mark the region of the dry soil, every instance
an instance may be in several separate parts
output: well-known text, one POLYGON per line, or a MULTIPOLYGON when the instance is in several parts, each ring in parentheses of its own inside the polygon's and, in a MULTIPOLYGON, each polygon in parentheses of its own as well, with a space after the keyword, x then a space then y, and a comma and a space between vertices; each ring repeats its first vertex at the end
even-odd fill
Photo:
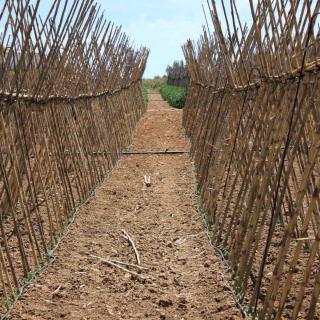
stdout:
MULTIPOLYGON (((242 319, 241 315, 234 302, 232 296, 222 275, 223 264, 209 242, 201 218, 196 210, 196 203, 194 173, 187 153, 175 155, 127 155, 122 158, 110 178, 97 190, 96 194, 86 206, 82 208, 70 232, 56 251, 56 258, 53 264, 41 273, 25 292, 14 308, 9 319, 78 319, 181 319, 242 319), (141 265, 147 269, 138 272, 147 280, 142 281, 119 269, 109 266, 94 256, 136 264, 135 254, 128 242, 121 235, 124 229, 132 238, 140 255, 141 265), (144 183, 144 175, 151 176, 151 186, 147 187, 144 183)), ((130 151, 163 150, 169 149, 188 151, 189 146, 181 125, 182 111, 170 108, 161 98, 159 94, 149 94, 148 111, 138 125, 130 151)))

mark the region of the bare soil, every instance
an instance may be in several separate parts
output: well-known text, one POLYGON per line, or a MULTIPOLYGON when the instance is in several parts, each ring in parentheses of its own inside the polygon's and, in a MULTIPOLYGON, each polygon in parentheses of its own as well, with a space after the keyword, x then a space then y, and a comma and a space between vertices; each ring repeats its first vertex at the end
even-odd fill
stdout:
MULTIPOLYGON (((8 319, 180 319, 242 319, 222 274, 224 266, 209 242, 201 219, 196 209, 195 183, 193 170, 187 153, 181 155, 130 155, 122 158, 110 178, 97 190, 96 194, 86 206, 82 208, 70 232, 56 251, 56 259, 29 287, 14 308, 8 319), (147 280, 144 282, 119 269, 111 267, 92 256, 96 256, 136 264, 136 260, 133 249, 121 235, 123 229, 133 238, 141 259, 141 265, 149 269, 140 271, 140 275, 147 280), (151 176, 151 186, 147 187, 144 183, 144 175, 151 176)), ((159 150, 188 150, 189 146, 181 125, 182 111, 170 108, 158 94, 151 94, 147 113, 139 124, 130 151, 159 150)))

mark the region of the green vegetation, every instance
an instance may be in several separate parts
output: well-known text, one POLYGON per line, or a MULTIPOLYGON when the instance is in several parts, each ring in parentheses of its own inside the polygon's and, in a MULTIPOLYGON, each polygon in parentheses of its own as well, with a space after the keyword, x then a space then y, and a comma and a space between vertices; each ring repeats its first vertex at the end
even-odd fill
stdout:
POLYGON ((160 86, 160 92, 164 100, 165 100, 173 107, 178 108, 182 108, 184 107, 187 95, 187 89, 185 88, 164 84, 160 86))
POLYGON ((167 84, 168 78, 165 76, 161 77, 157 76, 152 79, 143 79, 142 84, 143 95, 146 103, 147 101, 147 92, 150 90, 159 90, 164 100, 165 100, 173 107, 178 108, 182 108, 184 107, 187 95, 187 89, 180 87, 167 84))
POLYGON ((146 103, 148 103, 148 89, 143 83, 142 87, 142 91, 145 104, 146 103))
POLYGON ((167 82, 167 77, 163 76, 164 77, 157 76, 152 79, 143 79, 142 83, 143 87, 147 88, 148 89, 160 89, 161 86, 167 82))
POLYGON ((152 79, 143 79, 142 82, 142 87, 143 95, 145 103, 149 102, 148 101, 148 91, 151 90, 160 90, 160 87, 165 84, 166 84, 167 80, 167 77, 163 76, 164 77, 157 76, 152 79))

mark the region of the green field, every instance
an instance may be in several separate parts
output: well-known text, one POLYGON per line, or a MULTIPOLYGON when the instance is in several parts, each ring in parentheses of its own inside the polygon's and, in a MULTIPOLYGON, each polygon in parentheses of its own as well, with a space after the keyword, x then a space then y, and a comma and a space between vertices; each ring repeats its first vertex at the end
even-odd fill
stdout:
POLYGON ((159 89, 162 96, 164 100, 165 100, 173 107, 178 108, 180 109, 184 107, 186 101, 187 93, 187 89, 185 88, 184 88, 165 84, 161 85, 159 89))

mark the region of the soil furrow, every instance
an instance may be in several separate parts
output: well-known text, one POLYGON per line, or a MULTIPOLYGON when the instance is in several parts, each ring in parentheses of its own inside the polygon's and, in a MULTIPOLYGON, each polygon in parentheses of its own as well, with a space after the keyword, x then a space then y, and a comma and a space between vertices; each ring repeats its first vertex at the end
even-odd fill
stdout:
MULTIPOLYGON (((15 307, 9 319, 183 319, 242 319, 222 276, 223 264, 209 243, 202 221, 196 210, 195 184, 192 166, 187 154, 175 155, 132 155, 123 157, 109 179, 99 189, 88 205, 82 208, 70 232, 56 252, 56 260, 31 284, 15 307), (121 235, 124 229, 132 238, 140 255, 141 265, 148 269, 139 271, 145 282, 119 269, 111 267, 93 256, 135 264, 136 260, 133 249, 121 235), (151 186, 147 187, 144 182, 144 176, 151 176, 151 186)), ((170 107, 156 94, 151 94, 148 108, 160 112, 147 112, 139 124, 129 151, 136 152, 146 150, 188 150, 189 146, 181 125, 182 111, 171 112, 170 107)), ((127 267, 136 272, 137 268, 127 267)))

